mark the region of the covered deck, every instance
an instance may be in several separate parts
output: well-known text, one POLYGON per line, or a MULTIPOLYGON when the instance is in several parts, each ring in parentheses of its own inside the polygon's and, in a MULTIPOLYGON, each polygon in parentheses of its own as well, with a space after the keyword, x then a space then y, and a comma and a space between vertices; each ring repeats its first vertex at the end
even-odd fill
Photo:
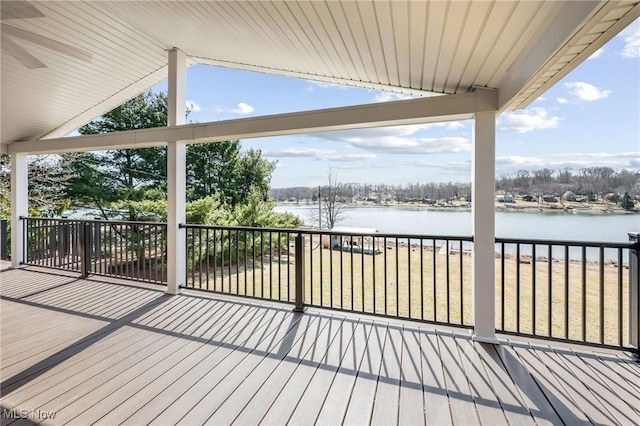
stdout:
POLYGON ((624 352, 501 336, 499 345, 472 340, 469 330, 310 308, 303 314, 293 312, 291 305, 186 290, 181 298, 165 295, 164 287, 108 278, 82 279, 75 274, 32 267, 1 271, 2 383, 2 424, 260 424, 564 424, 637 424, 640 419, 640 365, 624 352))

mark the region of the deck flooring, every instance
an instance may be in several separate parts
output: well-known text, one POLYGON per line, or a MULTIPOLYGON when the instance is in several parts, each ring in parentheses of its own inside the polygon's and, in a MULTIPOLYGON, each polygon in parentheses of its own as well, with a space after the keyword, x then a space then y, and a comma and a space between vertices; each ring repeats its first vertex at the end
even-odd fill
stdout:
POLYGON ((467 330, 312 309, 298 315, 287 305, 192 292, 175 297, 163 295, 163 288, 103 279, 82 279, 72 275, 33 268, 0 271, 1 299, 1 425, 48 424, 160 425, 175 424, 290 424, 297 425, 320 424, 439 424, 640 424, 640 364, 623 352, 504 337, 499 346, 472 341, 467 330))

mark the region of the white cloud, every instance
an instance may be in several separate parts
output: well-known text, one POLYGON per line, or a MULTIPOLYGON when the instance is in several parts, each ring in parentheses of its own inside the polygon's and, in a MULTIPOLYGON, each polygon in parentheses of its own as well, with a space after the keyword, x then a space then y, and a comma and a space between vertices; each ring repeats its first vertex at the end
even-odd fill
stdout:
POLYGON ((442 171, 440 173, 452 174, 469 173, 471 170, 471 160, 465 161, 446 161, 442 162, 426 161, 412 161, 404 163, 403 165, 407 166, 423 168, 427 168, 438 169, 442 171))
POLYGON ((530 108, 522 112, 506 113, 498 120, 497 127, 498 131, 510 131, 520 133, 526 133, 535 130, 549 129, 559 127, 560 122, 560 118, 556 116, 550 116, 547 110, 543 108, 530 108))
POLYGON ((346 154, 333 150, 304 147, 287 147, 289 148, 273 149, 266 149, 262 150, 262 155, 265 157, 274 157, 278 158, 289 157, 297 157, 312 158, 318 160, 324 160, 342 162, 355 162, 373 159, 377 157, 375 154, 369 154, 365 153, 359 154, 346 154))
POLYGON ((624 43, 624 47, 620 53, 622 57, 629 58, 636 58, 640 57, 640 20, 637 20, 620 33, 620 35, 623 39, 624 43))
POLYGON ((396 101, 399 100, 413 99, 416 97, 408 94, 388 92, 380 92, 374 97, 374 101, 379 103, 382 102, 396 101))
POLYGON ((389 136, 401 137, 412 136, 419 132, 439 128, 446 130, 458 130, 465 129, 465 124, 460 121, 451 121, 449 122, 427 123, 421 124, 397 126, 391 126, 375 128, 327 132, 318 134, 320 138, 336 141, 344 141, 349 138, 357 137, 366 138, 379 138, 389 136))
POLYGON ((255 110, 252 106, 242 102, 238 103, 236 108, 232 109, 229 110, 229 112, 240 115, 246 115, 251 113, 255 110))
POLYGON ((589 167, 609 167, 615 169, 638 169, 640 165, 640 152, 604 153, 579 153, 560 153, 542 157, 530 156, 505 156, 496 158, 496 167, 500 173, 522 169, 533 169, 548 168, 557 170, 568 167, 575 169, 579 169, 589 167))
POLYGON ((595 51, 592 55, 587 58, 587 60, 595 59, 600 57, 604 51, 604 48, 599 48, 599 49, 595 51))
POLYGON ((186 107, 192 111, 194 112, 198 112, 202 110, 201 106, 198 104, 190 100, 186 100, 186 107))
POLYGON ((569 102, 569 100, 565 98, 557 98, 557 102, 561 104, 565 104, 569 102))
POLYGON ((419 137, 415 134, 421 131, 437 128, 443 128, 447 130, 464 129, 465 125, 461 122, 448 122, 446 123, 432 123, 416 125, 399 126, 320 133, 315 136, 329 141, 347 143, 352 147, 374 152, 383 152, 389 154, 422 154, 468 152, 472 149, 469 138, 465 136, 419 137))
POLYGON ((593 101, 601 99, 608 97, 611 92, 610 90, 604 90, 600 89, 595 86, 584 82, 568 82, 563 84, 568 90, 569 88, 569 93, 579 100, 584 101, 593 101))
POLYGON ((562 157, 585 158, 636 158, 640 157, 640 152, 630 152, 612 153, 601 152, 597 153, 577 153, 555 154, 552 156, 557 157, 562 157))
POLYGON ((390 154, 422 154, 445 153, 454 153, 467 152, 471 151, 471 143, 467 138, 459 137, 423 138, 405 138, 389 136, 377 139, 349 138, 345 140, 355 147, 375 152, 380 152, 390 154))

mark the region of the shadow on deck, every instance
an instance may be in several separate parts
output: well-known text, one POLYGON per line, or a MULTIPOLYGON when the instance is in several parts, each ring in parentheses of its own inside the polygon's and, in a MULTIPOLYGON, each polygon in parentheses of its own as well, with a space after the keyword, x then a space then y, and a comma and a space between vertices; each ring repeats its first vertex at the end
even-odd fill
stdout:
POLYGON ((624 353, 510 338, 498 346, 474 342, 464 330, 311 309, 304 314, 293 314, 289 305, 241 300, 190 291, 179 297, 166 296, 158 286, 132 284, 115 280, 80 279, 74 276, 33 269, 5 270, 1 273, 1 357, 2 425, 43 423, 120 424, 232 424, 343 424, 536 424, 580 423, 637 424, 640 419, 640 365, 624 353))

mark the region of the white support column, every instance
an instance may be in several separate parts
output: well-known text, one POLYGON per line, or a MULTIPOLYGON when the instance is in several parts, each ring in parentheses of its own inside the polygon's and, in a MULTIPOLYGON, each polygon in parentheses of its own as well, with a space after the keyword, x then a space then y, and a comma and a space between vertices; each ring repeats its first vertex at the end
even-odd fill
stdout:
POLYGON ((11 263, 13 268, 20 267, 25 258, 23 258, 24 252, 23 248, 25 243, 20 218, 22 216, 28 216, 28 170, 27 155, 23 154, 13 154, 11 157, 11 263))
MULTIPOLYGON (((186 221, 186 143, 182 141, 168 141, 167 164, 167 223, 168 227, 167 240, 167 294, 175 295, 180 293, 180 287, 184 284, 186 276, 186 233, 184 229, 179 228, 179 224, 186 221)), ((186 55, 178 49, 173 49, 168 52, 169 56, 168 101, 168 126, 181 125, 185 123, 186 105, 186 55)))
POLYGON ((474 322, 474 340, 490 343, 498 343, 495 332, 495 220, 495 112, 489 112, 475 113, 474 128, 472 170, 472 205, 473 235, 474 239, 472 257, 473 316, 474 322))

